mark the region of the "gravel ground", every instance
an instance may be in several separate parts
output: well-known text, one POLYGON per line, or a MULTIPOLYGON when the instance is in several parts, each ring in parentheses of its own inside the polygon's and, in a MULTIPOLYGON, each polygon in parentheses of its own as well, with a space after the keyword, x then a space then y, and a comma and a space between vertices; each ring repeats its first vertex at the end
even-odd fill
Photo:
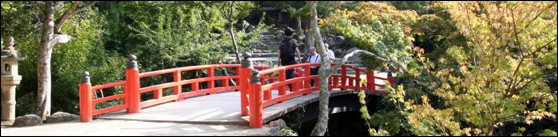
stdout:
POLYGON ((106 120, 98 119, 91 122, 70 122, 64 123, 44 124, 39 126, 25 127, 1 127, 1 136, 267 136, 270 128, 250 128, 244 125, 218 125, 196 124, 177 123, 167 122, 150 122, 136 121, 114 120, 106 120))

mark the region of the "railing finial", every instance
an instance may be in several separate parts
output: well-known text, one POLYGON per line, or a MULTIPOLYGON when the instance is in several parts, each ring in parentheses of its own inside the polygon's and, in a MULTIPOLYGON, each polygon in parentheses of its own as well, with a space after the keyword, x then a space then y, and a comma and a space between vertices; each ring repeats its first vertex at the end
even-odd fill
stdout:
POLYGON ((247 51, 242 54, 243 59, 241 61, 241 67, 245 68, 252 67, 254 66, 251 64, 253 64, 251 60, 248 59, 252 56, 251 55, 250 52, 247 51))
POLYGON ((90 76, 89 72, 85 71, 81 74, 83 75, 81 79, 81 84, 83 84, 90 83, 90 79, 89 74, 90 76))
POLYGON ((127 65, 127 69, 135 69, 139 68, 137 66, 137 60, 136 62, 137 57, 135 55, 131 55, 131 54, 127 56, 128 60, 129 60, 127 65))
POLYGON ((260 83, 260 76, 258 76, 259 71, 256 69, 254 69, 251 71, 252 75, 250 79, 250 83, 260 83))

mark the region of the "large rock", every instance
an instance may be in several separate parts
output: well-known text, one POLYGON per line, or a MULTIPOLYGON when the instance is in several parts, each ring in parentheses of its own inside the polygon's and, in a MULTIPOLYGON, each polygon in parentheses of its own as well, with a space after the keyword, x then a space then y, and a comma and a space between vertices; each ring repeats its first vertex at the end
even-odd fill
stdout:
POLYGON ((64 112, 57 112, 50 116, 47 116, 46 121, 46 123, 56 123, 72 121, 77 121, 79 120, 79 116, 77 115, 64 112))
POLYGON ((29 114, 22 116, 18 116, 14 122, 12 126, 16 127, 31 126, 41 125, 42 124, 42 120, 38 115, 34 114, 29 114))
POLYGON ((289 129, 289 128, 286 123, 283 119, 279 119, 274 121, 269 122, 268 127, 272 127, 271 128, 269 131, 269 136, 285 136, 282 133, 282 129, 289 129))

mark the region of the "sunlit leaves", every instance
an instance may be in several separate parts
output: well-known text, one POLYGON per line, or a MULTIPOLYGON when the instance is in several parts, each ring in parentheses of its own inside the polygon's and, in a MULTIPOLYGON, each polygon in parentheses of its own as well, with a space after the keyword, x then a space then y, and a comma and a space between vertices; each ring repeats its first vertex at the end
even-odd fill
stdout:
MULTIPOLYGON (((321 19, 321 25, 330 30, 328 33, 339 33, 349 38, 358 45, 357 46, 362 49, 367 50, 383 58, 397 61, 405 68, 411 59, 411 43, 412 37, 408 36, 410 31, 410 24, 415 22, 416 16, 416 12, 412 11, 400 11, 386 3, 374 2, 363 2, 355 8, 357 10, 337 10, 327 18, 321 19)), ((385 65, 385 63, 371 59, 367 60, 364 64, 371 68, 380 67, 380 65, 385 65)))
MULTIPOLYGON (((458 116, 475 129, 470 132, 485 135, 491 135, 494 128, 502 127, 502 121, 516 121, 522 119, 528 124, 532 124, 533 120, 539 120, 543 117, 553 117, 550 112, 557 112, 548 104, 556 101, 549 92, 549 86, 545 84, 544 78, 548 74, 556 73, 556 62, 550 62, 556 59, 556 35, 555 31, 556 18, 542 18, 543 15, 555 15, 557 11, 547 10, 551 7, 556 7, 556 2, 435 2, 436 5, 444 7, 450 14, 453 21, 461 33, 468 39, 464 47, 459 45, 449 47, 446 51, 449 59, 456 62, 459 66, 437 69, 435 75, 439 80, 440 84, 433 84, 437 95, 447 100, 446 105, 456 110, 458 116), (524 119, 519 114, 525 112, 530 112, 524 119), (526 111, 530 109, 539 109, 541 113, 526 111), (552 60, 546 56, 553 56, 552 60)), ((447 60, 443 57, 441 61, 447 60)), ((469 134, 468 130, 464 133, 469 134)))
MULTIPOLYGON (((527 124, 531 124, 544 119, 556 119, 556 91, 550 91, 549 77, 556 77, 556 2, 547 1, 543 2, 448 2, 435 2, 429 7, 438 10, 435 15, 424 15, 412 26, 417 27, 413 33, 419 36, 432 36, 427 40, 432 40, 439 48, 431 53, 436 55, 425 55, 422 49, 414 48, 414 59, 423 66, 410 64, 410 70, 415 70, 427 75, 410 74, 416 77, 418 82, 428 80, 428 88, 419 88, 411 86, 400 90, 394 90, 389 87, 385 89, 390 92, 389 100, 399 112, 407 121, 409 131, 414 135, 493 135, 495 130, 502 130, 506 122, 521 122, 527 124), (430 92, 426 95, 408 96, 414 94, 430 92)), ((350 32, 358 32, 341 26, 343 33, 350 32)), ((344 24, 351 24, 357 26, 362 23, 354 21, 344 24)), ((346 18, 353 13, 343 12, 346 18)), ((524 131, 512 134, 523 135, 524 131)), ((379 8, 379 10, 389 10, 389 8, 379 8)))

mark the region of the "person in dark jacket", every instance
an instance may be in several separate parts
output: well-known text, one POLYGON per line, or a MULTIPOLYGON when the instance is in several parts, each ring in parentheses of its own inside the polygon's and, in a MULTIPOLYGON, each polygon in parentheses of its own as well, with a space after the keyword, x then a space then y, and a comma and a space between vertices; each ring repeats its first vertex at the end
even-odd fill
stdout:
MULTIPOLYGON (((297 59, 293 56, 281 56, 282 52, 281 49, 283 48, 281 47, 286 45, 282 44, 281 44, 279 48, 278 61, 278 66, 285 66, 299 63, 303 63, 301 61, 300 52, 298 48, 299 44, 298 46, 297 40, 291 37, 294 35, 294 31, 292 28, 288 27, 286 27, 284 32, 285 36, 281 42, 281 43, 285 43, 293 49, 288 49, 288 51, 292 52, 296 52, 297 59)), ((290 79, 294 77, 294 69, 290 69, 286 70, 286 79, 290 79)), ((290 85, 289 83, 289 87, 291 87, 290 85)), ((291 53, 289 54, 294 54, 292 53, 291 53)), ((283 52, 287 52, 285 51, 284 51, 283 52)))

